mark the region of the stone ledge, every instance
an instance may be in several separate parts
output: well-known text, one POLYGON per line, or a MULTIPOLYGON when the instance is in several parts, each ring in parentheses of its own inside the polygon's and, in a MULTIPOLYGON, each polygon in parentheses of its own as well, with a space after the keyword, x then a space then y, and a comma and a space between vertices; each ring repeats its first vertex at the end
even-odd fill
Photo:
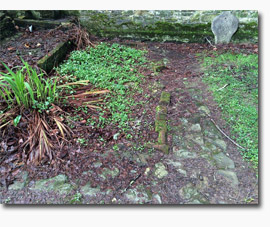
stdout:
POLYGON ((51 51, 46 55, 38 61, 37 65, 42 69, 48 73, 49 72, 63 60, 68 52, 71 50, 72 45, 71 41, 67 41, 59 44, 51 51))
POLYGON ((32 25, 34 29, 51 29, 56 28, 56 27, 61 25, 62 23, 62 21, 58 21, 54 20, 55 21, 49 20, 39 20, 27 19, 23 19, 15 18, 14 20, 15 24, 19 26, 24 27, 31 25, 32 25))

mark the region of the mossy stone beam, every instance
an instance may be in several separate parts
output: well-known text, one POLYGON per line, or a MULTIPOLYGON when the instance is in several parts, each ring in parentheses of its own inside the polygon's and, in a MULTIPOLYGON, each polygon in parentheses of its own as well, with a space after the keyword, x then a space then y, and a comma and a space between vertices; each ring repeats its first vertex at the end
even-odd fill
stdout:
POLYGON ((167 130, 165 131, 166 130, 162 130, 159 132, 158 139, 158 144, 166 144, 167 142, 167 130))
POLYGON ((167 125, 166 120, 157 120, 156 118, 155 125, 155 131, 158 132, 163 131, 167 131, 167 125))
POLYGON ((161 95, 159 103, 161 105, 168 105, 170 102, 170 93, 168 92, 163 91, 161 94, 161 95))
POLYGON ((161 95, 160 99, 159 104, 156 108, 155 130, 155 131, 159 133, 158 136, 158 140, 156 144, 152 144, 152 147, 162 151, 163 152, 167 154, 168 154, 169 150, 169 146, 165 143, 167 143, 167 107, 170 102, 170 93, 166 92, 162 92, 161 95))
POLYGON ((67 41, 57 45, 56 47, 41 59, 39 60, 37 64, 40 68, 44 70, 48 73, 63 60, 72 47, 72 45, 71 41, 67 41))
POLYGON ((60 25, 61 25, 61 22, 57 21, 45 20, 39 20, 27 19, 23 19, 15 18, 14 20, 15 24, 21 27, 26 27, 32 25, 33 27, 33 29, 51 29, 55 28, 60 25))
POLYGON ((166 120, 167 116, 167 110, 166 106, 158 105, 156 108, 156 120, 166 120))

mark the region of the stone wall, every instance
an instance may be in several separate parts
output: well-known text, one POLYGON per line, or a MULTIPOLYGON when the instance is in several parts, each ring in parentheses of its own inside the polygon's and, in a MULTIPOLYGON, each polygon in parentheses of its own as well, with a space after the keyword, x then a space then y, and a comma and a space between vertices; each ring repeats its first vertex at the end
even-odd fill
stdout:
MULTIPOLYGON (((14 19, 17 18, 44 20, 50 19, 53 20, 66 17, 78 17, 82 25, 86 27, 90 33, 100 36, 112 38, 116 37, 134 39, 156 41, 196 42, 205 42, 205 37, 213 41, 214 36, 211 30, 211 23, 214 17, 222 13, 222 10, 172 10, 79 10, 50 10, 0 10, 0 19, 1 39, 9 36, 15 33, 14 24, 14 19)), ((258 11, 244 10, 236 10, 231 12, 240 20, 239 29, 232 38, 231 42, 258 42, 258 11)))
MULTIPOLYGON (((83 10, 79 12, 79 17, 81 24, 87 28, 91 33, 100 36, 113 38, 114 37, 137 39, 143 40, 162 41, 193 42, 205 42, 205 37, 212 38, 214 37, 211 29, 211 23, 214 17, 223 12, 222 10, 209 11, 187 10, 83 10)), ((236 10, 231 12, 239 19, 239 29, 233 37, 231 42, 258 42, 258 11, 242 10, 236 10)))

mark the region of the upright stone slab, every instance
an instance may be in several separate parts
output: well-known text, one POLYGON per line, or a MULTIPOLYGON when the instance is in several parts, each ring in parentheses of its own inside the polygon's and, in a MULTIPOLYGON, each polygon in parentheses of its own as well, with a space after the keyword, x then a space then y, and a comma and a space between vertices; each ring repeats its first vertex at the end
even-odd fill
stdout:
POLYGON ((233 34, 237 31, 239 22, 237 18, 232 14, 229 12, 225 12, 220 15, 214 18, 211 25, 212 32, 214 33, 215 37, 215 42, 216 44, 225 43, 229 43, 233 34))

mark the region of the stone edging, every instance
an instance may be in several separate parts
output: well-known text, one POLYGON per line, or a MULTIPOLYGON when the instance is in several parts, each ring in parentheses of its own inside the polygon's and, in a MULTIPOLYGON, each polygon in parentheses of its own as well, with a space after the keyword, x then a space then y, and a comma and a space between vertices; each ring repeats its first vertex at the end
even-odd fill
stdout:
POLYGON ((167 130, 168 132, 167 125, 167 106, 169 105, 170 101, 170 93, 168 92, 162 91, 160 99, 159 104, 156 108, 155 130, 157 133, 158 131, 158 138, 157 143, 153 144, 154 143, 150 143, 149 146, 150 146, 159 150, 160 150, 165 153, 168 154, 169 150, 169 147, 167 143, 167 130))
POLYGON ((67 41, 59 44, 51 51, 37 62, 37 65, 48 73, 52 70, 54 66, 58 65, 65 57, 72 47, 72 45, 71 41, 67 41))

